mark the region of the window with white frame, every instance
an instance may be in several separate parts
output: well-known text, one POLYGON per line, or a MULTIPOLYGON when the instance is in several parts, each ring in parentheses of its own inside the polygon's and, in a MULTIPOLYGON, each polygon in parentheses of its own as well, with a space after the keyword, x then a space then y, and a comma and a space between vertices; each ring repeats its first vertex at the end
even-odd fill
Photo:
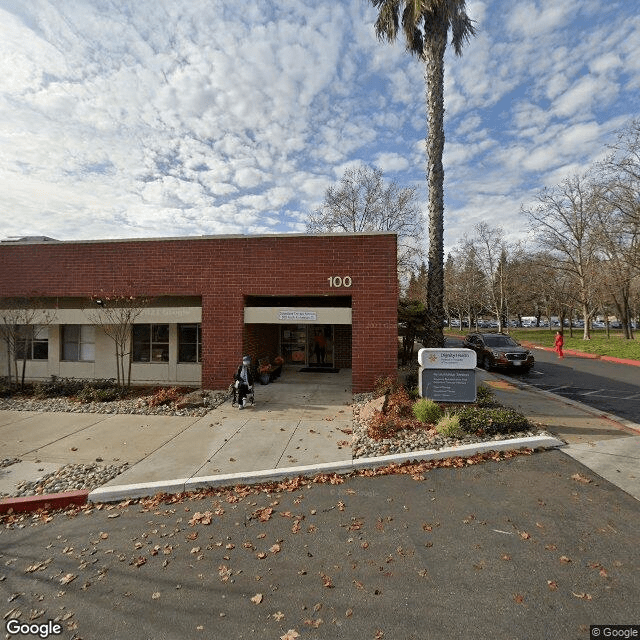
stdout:
POLYGON ((178 361, 184 363, 201 363, 201 326, 198 322, 191 324, 178 324, 178 361))
POLYGON ((20 360, 24 359, 29 360, 48 360, 48 327, 41 325, 20 325, 18 329, 16 345, 16 358, 20 360))
POLYGON ((133 326, 132 337, 133 346, 132 351, 134 362, 169 362, 169 324, 136 324, 133 326))
POLYGON ((62 360, 78 362, 81 361, 95 361, 95 327, 91 325, 64 325, 62 328, 62 360))

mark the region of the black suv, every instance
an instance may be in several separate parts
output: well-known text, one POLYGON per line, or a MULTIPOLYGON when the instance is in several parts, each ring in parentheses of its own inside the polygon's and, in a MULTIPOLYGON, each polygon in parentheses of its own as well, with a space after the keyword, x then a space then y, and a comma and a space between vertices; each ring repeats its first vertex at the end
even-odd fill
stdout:
POLYGON ((498 333, 470 333, 464 340, 463 347, 476 351, 478 365, 488 371, 492 368, 517 368, 528 372, 534 365, 534 356, 530 351, 524 348, 509 335, 498 333))

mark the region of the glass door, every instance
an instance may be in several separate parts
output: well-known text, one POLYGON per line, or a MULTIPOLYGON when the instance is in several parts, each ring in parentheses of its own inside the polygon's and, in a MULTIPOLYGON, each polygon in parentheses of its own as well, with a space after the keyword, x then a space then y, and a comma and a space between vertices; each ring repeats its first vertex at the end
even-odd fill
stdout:
POLYGON ((321 367, 334 368, 334 352, 333 325, 320 325, 289 324, 281 326, 281 353, 286 363, 312 367, 321 367))
POLYGON ((306 365, 307 359, 307 325, 288 324, 281 327, 281 354, 287 364, 291 364, 306 365))

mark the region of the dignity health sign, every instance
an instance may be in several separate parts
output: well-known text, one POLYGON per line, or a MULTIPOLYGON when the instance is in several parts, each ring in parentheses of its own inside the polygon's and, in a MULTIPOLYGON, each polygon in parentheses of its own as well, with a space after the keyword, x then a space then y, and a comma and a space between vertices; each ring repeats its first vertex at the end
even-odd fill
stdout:
POLYGON ((441 349, 431 348, 421 348, 418 353, 418 360, 421 367, 431 369, 474 369, 477 364, 477 359, 476 354, 473 350, 460 348, 441 349))
POLYGON ((477 396, 475 375, 476 359, 476 354, 473 350, 460 348, 442 349, 424 348, 419 350, 418 357, 420 366, 419 375, 419 393, 421 397, 429 398, 437 402, 447 402, 456 403, 475 402, 477 396))

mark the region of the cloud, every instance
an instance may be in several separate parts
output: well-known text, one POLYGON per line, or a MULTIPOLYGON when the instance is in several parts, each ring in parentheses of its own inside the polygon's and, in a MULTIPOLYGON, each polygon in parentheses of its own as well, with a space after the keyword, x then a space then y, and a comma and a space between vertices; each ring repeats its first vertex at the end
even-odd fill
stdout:
MULTIPOLYGON (((380 167, 403 185, 417 186, 426 203, 425 158, 426 115, 423 62, 407 54, 401 40, 392 45, 377 41, 373 27, 376 11, 369 3, 302 0, 296 3, 159 0, 130 3, 63 2, 44 0, 38 3, 5 2, 0 9, 0 56, 4 63, 0 84, 0 203, 6 235, 40 234, 66 238, 302 231, 307 212, 319 206, 327 188, 339 180, 345 168, 361 162, 380 167)), ((618 126, 635 114, 640 82, 640 20, 631 3, 603 3, 592 0, 471 1, 466 4, 479 32, 456 58, 449 46, 445 59, 445 193, 448 241, 479 219, 498 220, 537 189, 600 156, 618 126)))

